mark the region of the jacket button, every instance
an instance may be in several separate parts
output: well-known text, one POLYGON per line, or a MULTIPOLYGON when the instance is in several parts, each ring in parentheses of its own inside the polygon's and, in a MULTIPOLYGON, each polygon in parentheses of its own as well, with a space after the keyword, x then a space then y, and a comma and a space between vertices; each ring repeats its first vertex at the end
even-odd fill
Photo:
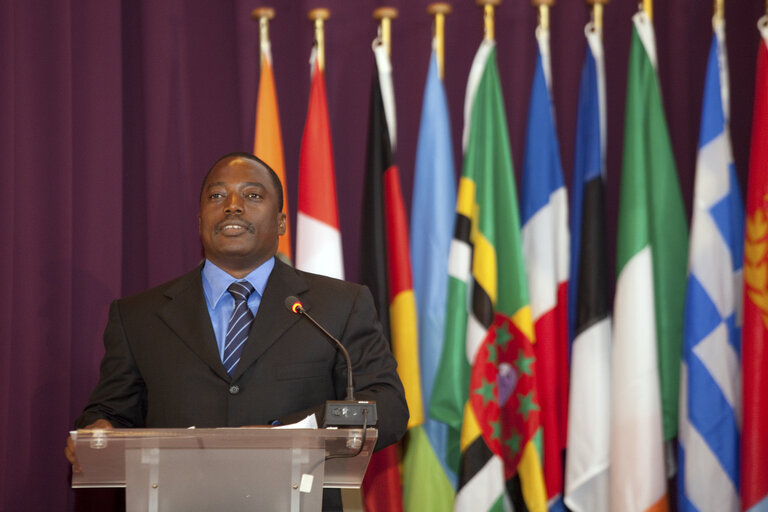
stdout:
POLYGON ((234 395, 239 393, 240 391, 240 389, 238 385, 232 385, 229 389, 230 394, 234 395))

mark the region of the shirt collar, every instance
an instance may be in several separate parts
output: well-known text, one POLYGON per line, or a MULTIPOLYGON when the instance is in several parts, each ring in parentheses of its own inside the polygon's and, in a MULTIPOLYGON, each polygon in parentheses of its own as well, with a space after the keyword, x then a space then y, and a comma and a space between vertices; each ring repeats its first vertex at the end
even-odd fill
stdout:
POLYGON ((273 256, 250 273, 243 279, 237 279, 207 259, 205 261, 202 271, 203 288, 206 300, 210 307, 215 308, 225 293, 228 293, 228 288, 230 284, 236 281, 248 281, 259 295, 259 297, 263 296, 267 281, 275 263, 273 256))

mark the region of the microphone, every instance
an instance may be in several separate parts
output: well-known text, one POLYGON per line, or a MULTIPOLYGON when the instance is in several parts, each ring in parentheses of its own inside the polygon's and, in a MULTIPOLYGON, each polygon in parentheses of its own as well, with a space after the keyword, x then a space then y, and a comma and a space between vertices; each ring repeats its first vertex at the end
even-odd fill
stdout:
POLYGON ((376 406, 375 402, 367 401, 356 401, 354 397, 353 376, 351 360, 348 352, 342 343, 331 334, 310 315, 305 310, 300 300, 295 296, 287 296, 284 302, 287 309, 293 313, 305 317, 329 339, 333 342, 345 357, 347 373, 347 380, 346 397, 344 401, 327 401, 324 419, 324 426, 330 426, 371 425, 377 423, 376 406))

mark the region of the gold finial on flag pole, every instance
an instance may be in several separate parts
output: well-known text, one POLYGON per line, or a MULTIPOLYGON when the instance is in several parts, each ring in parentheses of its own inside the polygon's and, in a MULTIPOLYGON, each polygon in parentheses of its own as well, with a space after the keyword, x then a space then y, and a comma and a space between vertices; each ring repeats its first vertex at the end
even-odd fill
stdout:
POLYGON ((653 4, 652 0, 643 0, 642 5, 642 7, 649 20, 653 20, 653 4))
POLYGON ((539 27, 545 30, 549 30, 550 24, 549 10, 551 6, 553 6, 556 0, 531 0, 531 4, 536 7, 538 7, 539 13, 539 27))
POLYGON ((476 5, 483 6, 484 12, 484 24, 485 40, 494 40, 495 36, 494 29, 494 7, 500 5, 501 0, 476 0, 476 5))
POLYGON ((393 7, 379 7, 373 11, 373 17, 380 21, 379 30, 379 40, 385 47, 388 55, 391 55, 391 21, 396 18, 398 14, 398 10, 393 7))
POLYGON ((724 0, 714 0, 714 18, 719 21, 724 21, 724 0))
POLYGON ((610 0, 587 0, 587 3, 593 6, 592 10, 593 22, 595 28, 599 29, 603 29, 603 19, 604 7, 610 0))
POLYGON ((259 21, 260 49, 260 57, 263 58, 263 48, 264 44, 269 42, 269 29, 268 31, 269 21, 275 17, 275 10, 270 7, 260 7, 252 10, 251 15, 253 19, 259 21))
POLYGON ((440 79, 444 79, 444 65, 445 45, 444 36, 445 16, 451 13, 452 8, 449 3, 437 2, 429 5, 427 9, 428 14, 434 16, 434 35, 436 43, 438 74, 440 79))
POLYGON ((316 51, 317 52, 316 56, 319 70, 323 71, 325 66, 324 47, 324 21, 330 18, 330 11, 326 8, 316 8, 309 11, 308 18, 314 22, 316 51))

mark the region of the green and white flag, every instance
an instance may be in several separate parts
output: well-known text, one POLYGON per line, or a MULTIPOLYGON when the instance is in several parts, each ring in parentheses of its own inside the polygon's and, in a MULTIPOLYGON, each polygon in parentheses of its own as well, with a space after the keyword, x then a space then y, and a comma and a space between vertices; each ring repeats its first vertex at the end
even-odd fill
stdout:
POLYGON ((641 11, 633 17, 634 27, 630 49, 617 247, 617 280, 614 307, 614 344, 612 378, 611 451, 611 510, 633 511, 666 510, 666 474, 664 462, 664 441, 676 435, 683 313, 687 268, 688 229, 656 72, 655 36, 650 19, 641 11))

